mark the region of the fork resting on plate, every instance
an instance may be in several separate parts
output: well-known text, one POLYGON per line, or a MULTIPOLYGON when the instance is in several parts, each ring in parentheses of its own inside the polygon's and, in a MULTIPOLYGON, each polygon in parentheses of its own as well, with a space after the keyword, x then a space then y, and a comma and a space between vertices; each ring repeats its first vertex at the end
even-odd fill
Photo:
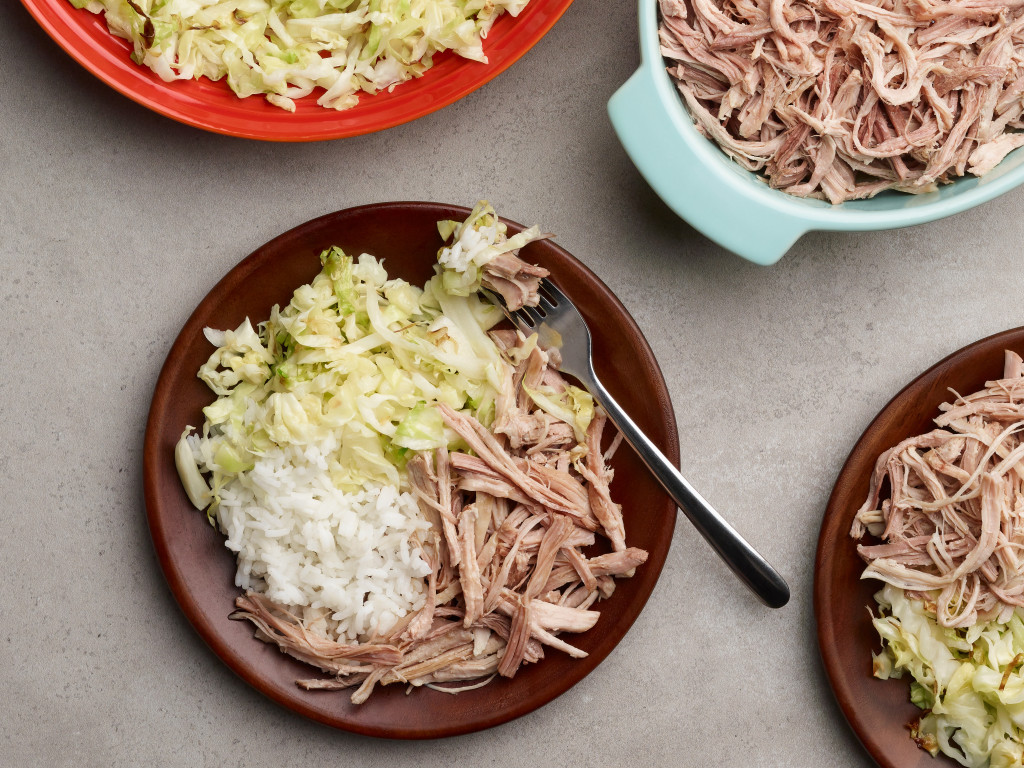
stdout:
POLYGON ((510 310, 498 296, 485 292, 519 330, 527 334, 538 333, 541 346, 559 348, 562 359, 561 370, 577 378, 605 410, 610 418, 666 491, 738 578, 768 606, 778 608, 786 604, 790 596, 789 586, 778 573, 687 481, 676 468, 634 422, 599 381, 593 367, 591 334, 583 317, 569 299, 546 277, 541 281, 539 306, 510 310))

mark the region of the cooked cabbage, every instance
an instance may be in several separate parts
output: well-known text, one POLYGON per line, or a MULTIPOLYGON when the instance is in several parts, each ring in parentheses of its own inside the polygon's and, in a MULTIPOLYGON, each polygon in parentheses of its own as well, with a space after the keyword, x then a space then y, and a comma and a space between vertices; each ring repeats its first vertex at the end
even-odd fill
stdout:
POLYGON ((381 263, 366 253, 353 260, 336 247, 322 253, 323 270, 312 282, 297 289, 286 308, 275 307, 257 331, 247 318, 234 331, 205 331, 215 350, 198 375, 219 397, 203 410, 205 421, 201 435, 185 433, 174 456, 191 502, 215 515, 220 490, 231 478, 252 468, 255 458, 274 446, 321 444, 328 433, 336 436, 341 446, 327 468, 334 484, 343 491, 355 491, 372 484, 400 485, 400 475, 407 453, 447 445, 451 439, 434 404, 444 403, 458 410, 467 409, 486 424, 493 418, 496 391, 510 371, 486 332, 502 314, 475 294, 457 297, 443 293, 437 275, 422 290, 400 279, 390 279, 381 263), (200 473, 210 473, 209 485, 200 473))
POLYGON ((423 74, 432 65, 433 54, 450 49, 464 58, 486 63, 482 43, 496 18, 505 11, 516 17, 528 0, 223 0, 69 0, 74 6, 105 14, 109 31, 133 44, 132 60, 150 68, 165 81, 204 77, 225 81, 239 97, 263 93, 271 104, 294 112, 295 100, 323 88, 317 104, 339 110, 354 107, 361 92, 372 94, 423 74))
POLYGON ((875 597, 881 612, 872 622, 882 639, 883 650, 875 659, 874 670, 877 678, 900 677, 907 671, 912 678, 911 701, 926 712, 912 730, 919 745, 934 755, 942 752, 968 768, 1021 766, 1024 752, 1024 620, 1015 612, 1008 622, 987 621, 962 629, 940 627, 933 611, 921 601, 908 598, 901 589, 888 584, 875 597))
POLYGON ((564 392, 560 393, 549 387, 541 386, 535 389, 523 384, 523 390, 540 409, 573 427, 577 443, 585 443, 587 430, 594 416, 594 402, 592 396, 586 390, 570 385, 566 386, 564 392))

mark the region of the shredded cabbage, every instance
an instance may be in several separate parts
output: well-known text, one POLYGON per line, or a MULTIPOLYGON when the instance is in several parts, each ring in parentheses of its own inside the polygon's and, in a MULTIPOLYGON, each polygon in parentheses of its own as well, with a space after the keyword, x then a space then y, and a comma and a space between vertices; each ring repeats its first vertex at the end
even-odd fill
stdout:
POLYGON ((219 492, 231 478, 252 468, 255 458, 273 446, 320 444, 329 433, 337 436, 341 446, 327 468, 336 487, 351 492, 372 484, 400 485, 400 473, 409 451, 429 450, 449 443, 449 436, 435 404, 444 403, 458 410, 466 409, 486 424, 492 419, 495 396, 509 366, 485 332, 501 317, 477 295, 453 296, 440 292, 437 276, 422 290, 400 279, 389 279, 381 262, 366 253, 353 260, 336 247, 322 253, 323 271, 309 284, 298 288, 286 308, 274 307, 268 320, 255 329, 247 318, 235 331, 206 331, 207 339, 217 347, 198 375, 220 397, 204 409, 205 422, 201 436, 185 434, 174 455, 190 499, 200 509, 212 502, 208 515, 215 515, 219 492), (211 474, 207 484, 201 473, 211 474))
POLYGON ((901 589, 888 584, 875 597, 881 611, 872 623, 882 639, 883 651, 874 658, 874 673, 879 678, 900 677, 907 671, 912 678, 911 701, 925 712, 912 731, 917 743, 934 756, 940 752, 971 768, 1021 766, 1024 755, 1024 622, 1017 612, 1007 622, 985 621, 964 629, 944 628, 937 623, 935 612, 922 601, 908 598, 901 589))
POLYGON ((69 0, 76 7, 104 13, 110 31, 133 45, 132 60, 150 68, 165 81, 204 77, 225 81, 240 98, 263 93, 269 102, 288 111, 295 111, 295 100, 322 88, 317 104, 339 110, 355 106, 360 92, 373 94, 423 74, 432 64, 433 54, 450 49, 466 59, 487 62, 482 43, 496 18, 505 11, 516 17, 529 0, 223 0, 69 0))
POLYGON ((564 393, 559 393, 548 387, 541 386, 535 389, 523 384, 523 390, 541 410, 573 426, 575 436, 578 443, 583 444, 586 439, 586 432, 594 416, 594 402, 592 397, 586 390, 570 385, 566 386, 564 393))

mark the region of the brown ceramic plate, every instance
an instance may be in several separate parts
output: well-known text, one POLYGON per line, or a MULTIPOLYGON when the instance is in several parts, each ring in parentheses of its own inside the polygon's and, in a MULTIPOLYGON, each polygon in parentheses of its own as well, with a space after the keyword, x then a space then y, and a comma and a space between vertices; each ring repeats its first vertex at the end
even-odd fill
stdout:
POLYGON ((864 567, 848 534, 855 514, 867 495, 869 480, 877 456, 903 439, 934 429, 932 419, 938 415, 938 405, 951 399, 950 388, 965 395, 982 388, 985 381, 998 378, 1002 371, 1004 349, 1024 352, 1024 327, 985 338, 950 355, 906 386, 874 419, 851 451, 832 492, 821 528, 815 564, 814 604, 820 653, 834 693, 842 711, 865 748, 882 768, 939 768, 958 765, 943 755, 936 759, 918 748, 910 737, 907 725, 922 714, 909 700, 909 679, 881 681, 871 675, 871 653, 880 650, 878 636, 871 624, 868 608, 876 607, 872 595, 883 587, 880 581, 859 579, 864 567))
MULTIPOLYGON (((367 735, 412 739, 455 735, 498 725, 543 706, 581 680, 609 654, 639 615, 659 576, 672 538, 676 508, 627 445, 614 454, 612 494, 623 506, 629 544, 647 549, 651 556, 632 579, 621 580, 612 598, 600 604, 601 618, 594 629, 571 640, 590 655, 578 661, 550 648, 540 663, 524 666, 513 679, 497 679, 483 688, 454 696, 423 688, 408 695, 400 685, 378 688, 365 705, 353 706, 345 692, 310 692, 299 689, 294 681, 315 672, 255 638, 250 624, 227 619, 239 590, 234 586, 234 557, 223 547, 222 537, 188 501, 179 482, 173 460, 173 448, 186 426, 202 424, 201 409, 214 398, 195 374, 213 350, 201 333, 204 327, 235 328, 247 315, 255 323, 268 317, 272 305, 288 303, 295 287, 310 281, 320 270, 319 252, 335 244, 353 255, 366 251, 384 259, 389 273, 421 285, 430 277, 440 243, 436 221, 466 218, 468 208, 420 202, 402 202, 365 206, 327 215, 295 228, 258 249, 227 274, 194 311, 172 347, 158 379, 150 411, 144 446, 144 489, 148 519, 157 555, 166 579, 183 612, 211 649, 249 684, 291 710, 332 726, 367 735)), ((674 464, 679 461, 676 421, 662 374, 640 330, 619 301, 595 275, 563 249, 547 240, 528 245, 521 253, 526 260, 543 265, 589 321, 594 337, 595 367, 607 387, 674 464)), ((512 233, 524 227, 507 222, 512 233)))

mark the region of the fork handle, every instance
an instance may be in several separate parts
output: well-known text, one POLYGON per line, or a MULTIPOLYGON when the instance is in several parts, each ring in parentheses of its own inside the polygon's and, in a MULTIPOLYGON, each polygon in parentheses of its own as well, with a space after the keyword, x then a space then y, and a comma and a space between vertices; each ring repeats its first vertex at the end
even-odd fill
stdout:
POLYGON ((739 579, 769 607, 780 608, 788 602, 790 595, 789 587, 783 578, 687 481, 677 469, 624 411, 591 371, 591 382, 586 382, 590 391, 605 409, 610 418, 657 479, 698 531, 703 536, 739 579))

